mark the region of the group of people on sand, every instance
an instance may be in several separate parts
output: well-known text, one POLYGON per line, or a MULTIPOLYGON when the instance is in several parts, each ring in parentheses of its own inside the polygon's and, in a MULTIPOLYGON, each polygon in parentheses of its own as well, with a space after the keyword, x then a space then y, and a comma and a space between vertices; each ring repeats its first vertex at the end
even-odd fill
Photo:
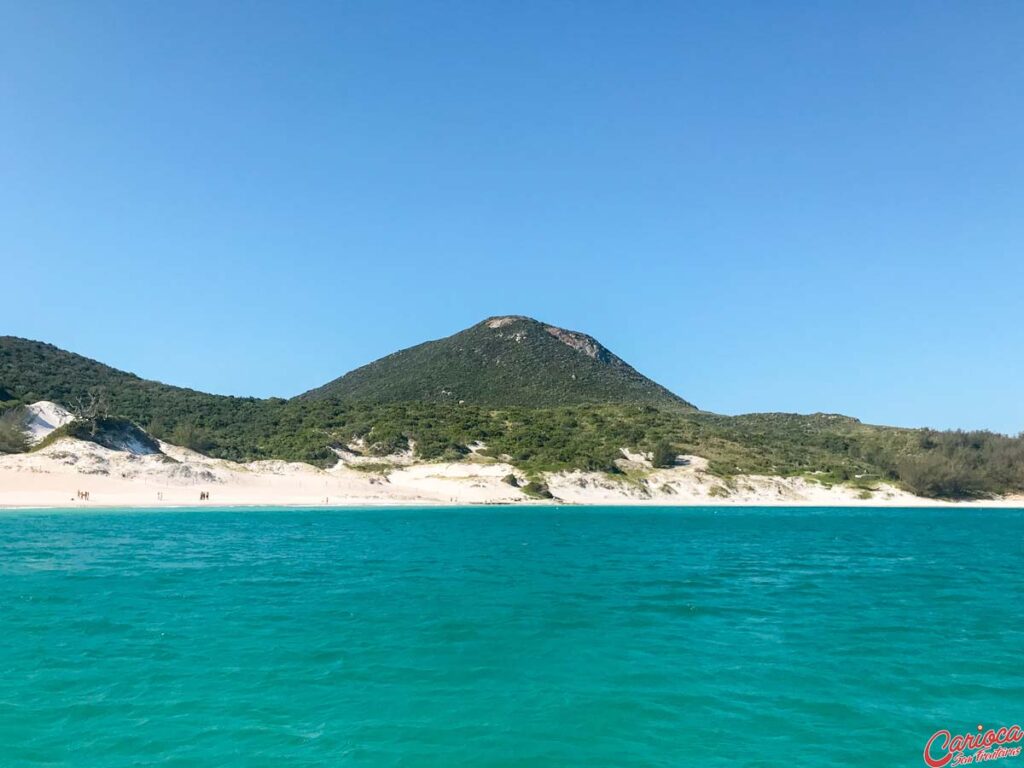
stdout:
POLYGON ((209 500, 210 495, 209 492, 204 491, 200 493, 200 501, 205 501, 209 500))
POLYGON ((90 497, 90 491, 85 491, 79 490, 76 491, 77 499, 80 500, 88 501, 90 497))

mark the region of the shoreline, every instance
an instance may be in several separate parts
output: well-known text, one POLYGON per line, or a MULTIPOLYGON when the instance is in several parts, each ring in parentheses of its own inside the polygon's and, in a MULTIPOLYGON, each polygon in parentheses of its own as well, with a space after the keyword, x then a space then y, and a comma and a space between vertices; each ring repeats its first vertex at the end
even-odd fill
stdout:
POLYGON ((804 500, 768 500, 732 501, 719 499, 684 503, 673 503, 664 499, 634 500, 629 499, 586 502, 556 499, 526 500, 512 502, 488 501, 445 501, 430 499, 362 499, 355 498, 326 503, 282 500, 244 501, 167 502, 138 500, 119 502, 92 501, 57 504, 28 502, 24 503, 0 503, 0 513, 30 510, 78 511, 125 510, 162 510, 217 511, 226 509, 255 511, 282 509, 337 510, 434 509, 447 508, 495 508, 511 510, 521 508, 554 508, 693 509, 969 509, 1024 510, 1024 498, 973 500, 918 499, 881 502, 874 500, 838 500, 834 501, 804 500))
POLYGON ((955 501, 917 497, 889 484, 830 485, 811 477, 740 475, 724 478, 708 473, 706 460, 697 456, 680 456, 677 466, 657 470, 634 455, 625 458, 621 476, 579 470, 528 474, 505 462, 475 458, 459 462, 420 463, 405 455, 375 459, 372 468, 345 460, 326 470, 302 463, 275 461, 240 463, 217 459, 162 442, 159 452, 142 455, 71 438, 64 438, 35 452, 0 456, 0 511, 36 509, 66 510, 115 509, 289 508, 336 509, 558 506, 562 507, 769 508, 1024 508, 1024 496, 955 501), (528 480, 541 480, 553 498, 539 498, 522 490, 528 480), (78 497, 88 492, 89 501, 78 497))

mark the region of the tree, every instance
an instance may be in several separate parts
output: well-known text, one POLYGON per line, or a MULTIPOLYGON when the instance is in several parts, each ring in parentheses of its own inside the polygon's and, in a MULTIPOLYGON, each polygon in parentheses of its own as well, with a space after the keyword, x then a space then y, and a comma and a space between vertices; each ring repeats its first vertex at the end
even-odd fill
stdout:
POLYGON ((96 436, 98 429, 98 423, 100 419, 107 418, 110 414, 109 396, 106 386, 98 385, 88 389, 86 398, 77 397, 72 405, 72 412, 77 420, 90 423, 92 435, 96 436))
POLYGON ((903 457, 898 464, 900 480, 912 492, 920 496, 933 497, 960 498, 979 494, 987 490, 983 476, 969 467, 961 456, 950 458, 933 451, 922 454, 903 457))
POLYGON ((214 443, 206 431, 191 421, 187 421, 178 424, 172 431, 168 440, 171 444, 187 448, 205 454, 214 447, 214 443))
POLYGON ((29 449, 29 441, 27 433, 27 426, 29 415, 28 411, 22 407, 15 407, 7 410, 0 415, 0 453, 23 453, 29 449))
POLYGON ((651 463, 653 467, 660 468, 671 467, 675 465, 677 454, 668 441, 662 440, 655 444, 651 454, 651 463))

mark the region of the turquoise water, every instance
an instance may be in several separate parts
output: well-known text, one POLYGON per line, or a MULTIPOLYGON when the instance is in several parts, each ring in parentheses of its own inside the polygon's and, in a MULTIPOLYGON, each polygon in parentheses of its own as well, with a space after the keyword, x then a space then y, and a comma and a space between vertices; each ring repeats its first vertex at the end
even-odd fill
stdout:
POLYGON ((0 514, 0 766, 681 766, 920 766, 924 742, 939 727, 957 732, 1024 721, 1024 510, 640 510, 534 508, 342 511, 29 512, 0 514))

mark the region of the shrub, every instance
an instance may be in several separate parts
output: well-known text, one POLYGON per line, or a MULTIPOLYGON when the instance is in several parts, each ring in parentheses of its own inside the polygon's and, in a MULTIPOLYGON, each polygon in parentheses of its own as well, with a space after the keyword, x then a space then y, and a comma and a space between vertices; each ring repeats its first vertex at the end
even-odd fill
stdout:
POLYGON ((532 480, 522 487, 523 493, 533 498, 537 498, 550 499, 554 498, 547 485, 538 481, 532 480))
POLYGON ((0 453, 23 453, 29 449, 29 441, 27 433, 28 411, 23 408, 19 407, 9 409, 0 414, 0 453))
POLYGON ((677 454, 668 441, 662 440, 655 444, 651 456, 651 463, 653 467, 660 468, 671 467, 675 465, 677 454))
POLYGON ((901 481, 910 491, 920 496, 936 497, 961 498, 980 494, 986 490, 984 479, 967 465, 962 457, 948 457, 933 451, 924 454, 903 457, 898 464, 898 470, 901 481))

